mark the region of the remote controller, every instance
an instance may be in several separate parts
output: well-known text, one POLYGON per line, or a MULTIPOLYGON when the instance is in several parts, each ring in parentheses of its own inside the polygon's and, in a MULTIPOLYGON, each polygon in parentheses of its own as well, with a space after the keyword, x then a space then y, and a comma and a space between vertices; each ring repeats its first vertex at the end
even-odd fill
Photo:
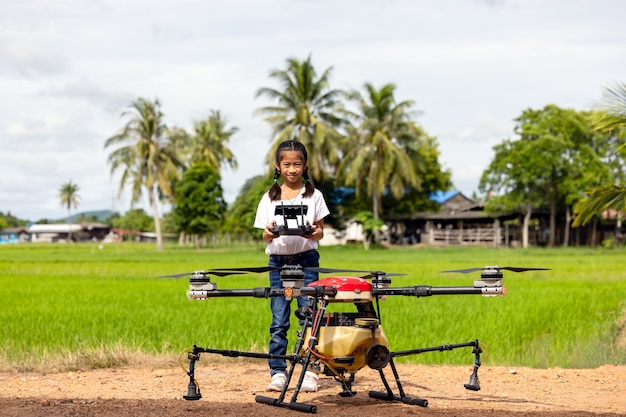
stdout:
POLYGON ((274 234, 283 236, 283 235, 287 236, 291 235, 300 236, 305 236, 309 235, 313 233, 313 228, 309 225, 305 225, 299 226, 295 228, 289 228, 283 225, 275 225, 270 231, 274 234))

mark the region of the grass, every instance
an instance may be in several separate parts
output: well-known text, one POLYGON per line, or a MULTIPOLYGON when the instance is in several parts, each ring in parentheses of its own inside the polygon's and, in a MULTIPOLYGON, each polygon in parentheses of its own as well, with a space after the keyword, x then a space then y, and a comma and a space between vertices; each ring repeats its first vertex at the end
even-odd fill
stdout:
MULTIPOLYGON (((198 250, 169 246, 161 253, 156 252, 153 245, 137 244, 104 245, 77 244, 73 245, 13 245, 0 248, 0 371, 45 371, 124 366, 154 360, 165 362, 176 359, 179 352, 195 344, 206 347, 261 351, 266 349, 270 317, 269 300, 245 298, 223 298, 190 302, 185 295, 188 285, 186 279, 158 279, 157 276, 210 268, 266 265, 267 259, 261 246, 251 245, 198 250)), ((431 285, 436 286, 470 285, 480 274, 448 274, 439 271, 489 265, 545 267, 552 270, 504 274, 508 291, 507 297, 440 296, 418 299, 411 297, 390 297, 381 303, 383 326, 393 351, 469 341, 477 338, 486 345, 485 363, 496 365, 515 365, 537 367, 594 367, 604 364, 626 364, 626 349, 623 342, 626 311, 626 267, 623 263, 624 251, 583 248, 521 250, 459 247, 447 248, 398 248, 363 251, 361 247, 322 247, 321 266, 403 273, 408 275, 393 278, 393 286, 431 285)), ((470 364, 472 359, 467 349, 424 354, 400 359, 425 364, 470 364)), ((220 288, 246 288, 267 286, 267 274, 215 278, 220 288)))

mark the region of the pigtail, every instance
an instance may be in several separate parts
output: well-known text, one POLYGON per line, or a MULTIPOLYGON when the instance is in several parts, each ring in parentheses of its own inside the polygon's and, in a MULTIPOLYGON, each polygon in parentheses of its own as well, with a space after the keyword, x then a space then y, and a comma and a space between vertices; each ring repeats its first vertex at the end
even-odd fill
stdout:
POLYGON ((309 197, 313 195, 315 190, 315 189, 314 185, 309 177, 308 171, 308 167, 306 167, 304 171, 302 176, 305 181, 305 191, 303 195, 303 197, 309 197))
POLYGON ((278 178, 280 177, 280 173, 279 169, 276 168, 274 174, 273 184, 269 191, 269 197, 271 201, 276 201, 280 200, 281 196, 281 188, 279 184, 278 183, 278 178))

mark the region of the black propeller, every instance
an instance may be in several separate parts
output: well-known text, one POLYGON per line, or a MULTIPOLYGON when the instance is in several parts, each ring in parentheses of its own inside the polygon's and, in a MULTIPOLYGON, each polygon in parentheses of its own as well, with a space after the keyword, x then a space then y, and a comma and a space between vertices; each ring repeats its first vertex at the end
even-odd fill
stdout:
MULTIPOLYGON (((212 269, 205 271, 198 271, 162 276, 157 277, 160 278, 178 278, 188 276, 195 274, 204 275, 212 275, 220 277, 250 273, 259 273, 268 272, 274 270, 281 270, 291 266, 277 267, 261 266, 259 267, 218 268, 212 269)), ((367 273, 360 278, 366 279, 384 276, 390 277, 395 276, 402 276, 407 274, 393 273, 386 273, 382 271, 357 270, 349 269, 324 268, 318 267, 303 267, 303 269, 324 274, 331 273, 345 272, 364 273, 367 273)))
POLYGON ((224 272, 212 270, 210 271, 196 271, 170 275, 160 276, 156 278, 176 278, 187 277, 195 274, 198 275, 212 275, 221 277, 230 275, 239 274, 245 274, 245 272, 238 272, 234 271, 224 272))
POLYGON ((489 271, 498 272, 501 270, 508 270, 514 272, 521 272, 535 270, 550 270, 550 268, 539 268, 517 267, 513 267, 509 266, 505 267, 491 266, 485 266, 487 267, 470 268, 466 269, 452 270, 440 271, 444 272, 469 273, 477 271, 489 271))
POLYGON ((320 273, 332 273, 347 272, 364 273, 368 274, 360 277, 365 279, 383 276, 391 277, 392 276, 402 276, 407 274, 393 273, 386 273, 382 271, 355 270, 349 269, 322 268, 318 267, 309 267, 305 269, 312 271, 320 273))

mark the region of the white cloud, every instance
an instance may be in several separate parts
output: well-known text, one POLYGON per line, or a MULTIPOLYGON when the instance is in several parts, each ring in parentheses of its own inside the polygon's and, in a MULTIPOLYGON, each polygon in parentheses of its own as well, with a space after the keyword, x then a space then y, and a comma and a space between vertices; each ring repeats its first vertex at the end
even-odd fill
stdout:
POLYGON ((360 88, 366 81, 378 86, 393 81, 398 100, 413 100, 425 130, 439 139, 442 162, 452 170, 456 187, 469 195, 476 189, 481 172, 490 163, 493 145, 512 135, 513 120, 526 108, 539 108, 551 103, 578 109, 589 108, 606 84, 622 80, 626 59, 626 31, 622 31, 625 3, 617 0, 540 1, 536 0, 445 0, 440 2, 363 0, 228 0, 167 2, 160 0, 96 0, 87 2, 26 0, 4 3, 0 21, 0 164, 0 211, 31 219, 64 217, 65 213, 58 203, 57 191, 62 182, 71 179, 80 185, 82 198, 79 210, 106 208, 124 209, 129 203, 116 201, 117 180, 110 181, 104 141, 125 124, 121 113, 136 97, 159 98, 167 123, 190 129, 193 121, 207 116, 211 109, 219 109, 240 130, 230 143, 241 167, 238 171, 224 170, 223 183, 227 199, 232 202, 246 179, 265 172, 270 129, 253 111, 268 102, 254 97, 256 89, 276 84, 267 76, 272 69, 283 69, 288 57, 304 58, 310 54, 318 72, 333 66, 332 87, 345 89, 360 88))

